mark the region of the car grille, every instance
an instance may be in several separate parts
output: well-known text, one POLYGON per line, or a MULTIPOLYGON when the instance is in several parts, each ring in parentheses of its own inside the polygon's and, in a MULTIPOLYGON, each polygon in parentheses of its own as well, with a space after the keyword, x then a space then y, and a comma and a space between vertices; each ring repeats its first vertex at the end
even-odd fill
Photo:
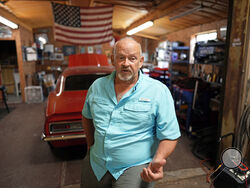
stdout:
POLYGON ((83 130, 83 129, 81 121, 74 121, 72 122, 60 122, 50 123, 49 125, 49 129, 51 134, 56 133, 74 132, 84 131, 83 130))

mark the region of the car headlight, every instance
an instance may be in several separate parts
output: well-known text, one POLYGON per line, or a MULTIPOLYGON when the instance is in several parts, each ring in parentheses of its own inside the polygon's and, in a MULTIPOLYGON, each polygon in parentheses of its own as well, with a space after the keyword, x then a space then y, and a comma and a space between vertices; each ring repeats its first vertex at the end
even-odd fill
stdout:
POLYGON ((60 122, 50 123, 49 126, 50 133, 54 133, 69 132, 74 132, 83 131, 83 129, 81 121, 76 121, 78 122, 60 122))

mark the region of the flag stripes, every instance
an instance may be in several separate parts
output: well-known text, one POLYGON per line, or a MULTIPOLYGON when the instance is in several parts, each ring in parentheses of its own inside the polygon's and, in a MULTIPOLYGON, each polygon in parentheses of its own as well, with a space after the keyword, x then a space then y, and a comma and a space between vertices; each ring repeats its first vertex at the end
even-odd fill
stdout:
POLYGON ((55 40, 71 44, 80 45, 95 45, 104 43, 109 42, 113 39, 112 24, 112 18, 113 8, 112 6, 100 7, 82 7, 70 6, 56 3, 52 3, 52 7, 54 16, 54 32, 55 40))

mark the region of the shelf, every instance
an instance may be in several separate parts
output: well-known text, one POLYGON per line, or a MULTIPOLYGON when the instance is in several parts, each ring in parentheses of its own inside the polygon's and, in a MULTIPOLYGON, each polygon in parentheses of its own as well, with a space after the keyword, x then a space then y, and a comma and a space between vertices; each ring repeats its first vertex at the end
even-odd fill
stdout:
POLYGON ((215 82, 211 82, 204 80, 203 81, 212 85, 213 86, 220 86, 221 88, 222 84, 220 83, 215 82))
POLYGON ((187 50, 191 49, 187 46, 181 46, 177 47, 173 47, 172 50, 187 50))
POLYGON ((187 120, 187 112, 181 112, 176 110, 176 113, 177 117, 178 117, 184 120, 187 120))
POLYGON ((187 74, 182 74, 184 73, 180 74, 171 74, 171 78, 172 76, 173 80, 177 80, 175 79, 179 77, 184 77, 182 78, 187 77, 187 74))
POLYGON ((171 62, 174 64, 188 64, 190 62, 187 60, 176 60, 171 62))
POLYGON ((223 66, 224 65, 223 62, 218 62, 220 63, 216 62, 203 63, 199 63, 195 62, 194 64, 207 65, 212 65, 219 66, 223 66))
POLYGON ((196 45, 203 47, 210 46, 221 46, 225 45, 225 42, 224 42, 218 41, 220 42, 216 42, 204 43, 200 43, 196 45))
POLYGON ((215 82, 211 82, 205 81, 208 83, 209 83, 214 86, 220 86, 221 88, 222 84, 220 83, 215 82))
POLYGON ((211 84, 213 86, 222 86, 222 83, 214 82, 207 81, 199 77, 195 77, 193 78, 200 79, 203 81, 203 82, 211 84))

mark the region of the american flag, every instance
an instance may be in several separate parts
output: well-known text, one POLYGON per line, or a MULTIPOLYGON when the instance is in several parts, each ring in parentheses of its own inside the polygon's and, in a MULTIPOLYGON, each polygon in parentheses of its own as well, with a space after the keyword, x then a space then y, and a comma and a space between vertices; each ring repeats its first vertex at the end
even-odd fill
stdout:
POLYGON ((96 45, 106 43, 112 41, 113 37, 112 28, 112 20, 113 8, 112 6, 98 7, 82 7, 63 5, 65 4, 52 3, 52 7, 54 16, 54 36, 56 41, 58 41, 76 45, 96 45))

